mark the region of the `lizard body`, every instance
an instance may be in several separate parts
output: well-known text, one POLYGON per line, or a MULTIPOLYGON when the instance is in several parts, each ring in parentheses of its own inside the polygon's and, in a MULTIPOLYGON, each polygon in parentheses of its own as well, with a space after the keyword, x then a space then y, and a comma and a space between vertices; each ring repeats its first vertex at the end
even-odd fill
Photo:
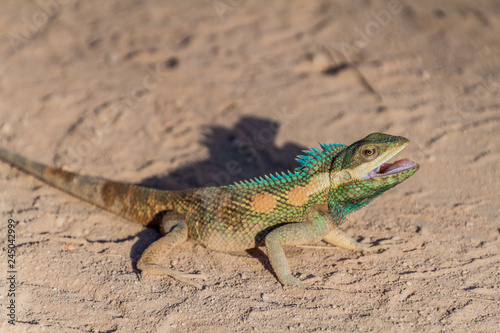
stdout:
POLYGON ((201 287, 194 279, 205 278, 201 275, 177 272, 163 265, 173 247, 190 238, 211 249, 224 252, 239 252, 265 244, 271 265, 279 281, 284 285, 304 286, 302 282, 292 275, 282 246, 306 244, 324 240, 331 244, 357 251, 366 250, 371 245, 358 243, 337 228, 344 221, 348 214, 364 206, 383 193, 411 176, 418 170, 419 166, 405 158, 392 164, 384 163, 410 143, 406 138, 377 133, 373 133, 349 146, 342 144, 321 144, 321 149, 312 148, 297 158, 301 165, 295 171, 272 175, 227 186, 199 188, 177 191, 158 190, 135 185, 116 182, 96 177, 81 175, 45 165, 31 160, 0 147, 0 159, 72 195, 118 215, 143 225, 158 228, 162 236, 145 250, 136 266, 145 274, 164 274, 186 283, 201 287))

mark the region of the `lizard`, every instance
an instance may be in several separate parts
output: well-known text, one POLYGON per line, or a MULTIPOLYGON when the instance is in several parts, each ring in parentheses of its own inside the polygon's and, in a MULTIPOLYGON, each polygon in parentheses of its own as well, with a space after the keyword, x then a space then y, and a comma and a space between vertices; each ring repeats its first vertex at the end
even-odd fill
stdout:
POLYGON ((300 165, 294 170, 265 176, 224 186, 205 187, 171 191, 154 189, 76 173, 39 163, 0 147, 0 159, 52 186, 119 216, 140 224, 158 229, 162 237, 152 243, 142 254, 136 265, 142 276, 151 275, 164 275, 201 289, 200 279, 207 280, 203 274, 180 272, 164 265, 172 249, 189 238, 210 249, 222 252, 237 253, 264 245, 272 269, 281 285, 309 288, 307 281, 301 280, 293 275, 283 249, 283 245, 305 245, 323 240, 330 244, 351 250, 363 252, 374 248, 375 244, 358 242, 338 228, 346 219, 349 214, 365 206, 381 194, 412 176, 419 168, 418 164, 405 158, 392 163, 387 162, 408 145, 410 141, 404 137, 378 133, 373 133, 349 145, 342 144, 321 143, 319 148, 310 148, 296 158, 300 165))

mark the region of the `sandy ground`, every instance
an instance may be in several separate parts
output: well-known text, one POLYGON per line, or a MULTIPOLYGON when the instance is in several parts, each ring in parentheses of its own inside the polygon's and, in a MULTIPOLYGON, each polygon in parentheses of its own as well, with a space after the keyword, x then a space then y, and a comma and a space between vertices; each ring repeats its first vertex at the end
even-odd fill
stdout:
POLYGON ((153 277, 139 281, 135 264, 143 250, 159 236, 157 232, 131 223, 86 204, 0 162, 0 233, 2 241, 1 317, 0 332, 279 332, 283 331, 376 332, 498 332, 500 328, 500 225, 499 221, 500 173, 500 5, 495 1, 416 1, 260 1, 224 0, 192 2, 172 1, 87 1, 65 0, 2 1, 0 20, 0 144, 33 159, 89 174, 168 189, 226 183, 298 166, 293 157, 302 149, 320 142, 351 143, 374 131, 406 136, 413 141, 400 156, 412 158, 422 166, 417 174, 351 217, 343 228, 350 234, 365 241, 394 238, 398 243, 385 252, 362 255, 334 248, 287 248, 287 254, 294 273, 319 276, 331 290, 302 290, 279 285, 265 258, 241 257, 210 251, 190 241, 173 250, 171 265, 182 271, 200 271, 210 277, 202 291, 167 278, 153 277), (16 326, 8 325, 7 238, 8 219, 16 220, 16 326), (236 160, 238 171, 227 165, 236 160))

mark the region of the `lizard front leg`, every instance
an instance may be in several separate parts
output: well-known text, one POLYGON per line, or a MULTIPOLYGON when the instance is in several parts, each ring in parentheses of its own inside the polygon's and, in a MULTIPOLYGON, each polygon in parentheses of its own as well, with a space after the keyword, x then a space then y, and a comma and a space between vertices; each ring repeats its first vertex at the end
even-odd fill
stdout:
POLYGON ((187 239, 188 233, 187 224, 181 215, 172 211, 167 211, 160 220, 159 230, 163 237, 151 244, 143 253, 137 264, 137 268, 141 270, 144 276, 148 274, 155 275, 167 275, 181 282, 195 286, 197 288, 201 288, 202 285, 192 280, 197 279, 207 280, 205 276, 200 274, 183 273, 164 266, 160 263, 168 259, 168 255, 172 248, 182 243, 187 239))
POLYGON ((269 259, 272 267, 279 281, 284 285, 290 285, 304 287, 303 282, 293 276, 284 252, 282 245, 301 245, 316 242, 324 238, 334 226, 333 218, 322 207, 317 205, 307 209, 307 218, 306 222, 283 224, 272 231, 266 236, 265 241, 269 259))

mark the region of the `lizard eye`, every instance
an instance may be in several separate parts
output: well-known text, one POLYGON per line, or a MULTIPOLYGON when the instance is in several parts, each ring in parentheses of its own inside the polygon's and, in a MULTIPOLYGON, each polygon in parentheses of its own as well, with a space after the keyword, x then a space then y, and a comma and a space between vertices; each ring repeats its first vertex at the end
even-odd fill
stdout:
POLYGON ((368 160, 372 160, 378 156, 378 150, 374 147, 366 147, 368 148, 364 148, 361 153, 364 158, 368 160))

